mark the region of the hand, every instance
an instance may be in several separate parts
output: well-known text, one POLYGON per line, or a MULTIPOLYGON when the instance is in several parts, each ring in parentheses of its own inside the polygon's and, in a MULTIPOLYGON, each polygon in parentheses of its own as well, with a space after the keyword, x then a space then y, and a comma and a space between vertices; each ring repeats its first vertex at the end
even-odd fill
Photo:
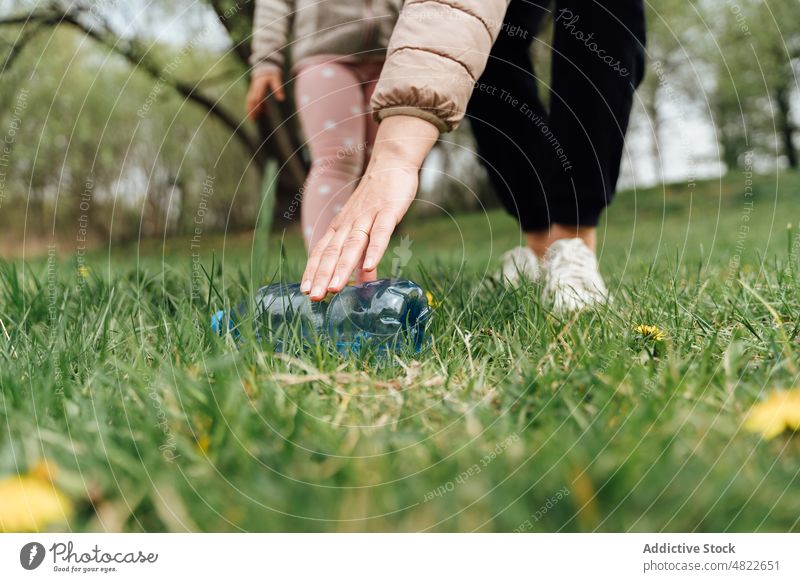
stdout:
POLYGON ((255 122, 263 111, 267 96, 271 91, 277 101, 285 101, 285 92, 283 86, 281 70, 277 68, 273 70, 268 70, 252 78, 247 96, 246 105, 248 117, 255 122))
POLYGON ((373 280, 379 263, 389 243, 393 231, 407 211, 417 192, 419 168, 438 137, 438 131, 434 125, 417 117, 391 116, 381 123, 370 163, 358 186, 341 211, 331 223, 327 231, 311 251, 302 280, 301 291, 315 301, 323 300, 328 292, 337 292, 343 289, 356 266, 360 268, 359 281, 373 280))
POLYGON ((301 291, 309 293, 312 300, 322 300, 330 292, 338 292, 344 287, 356 267, 360 266, 359 281, 374 280, 377 266, 389 243, 393 231, 407 211, 416 194, 418 183, 418 170, 397 165, 379 168, 375 167, 368 171, 353 194, 340 212, 332 221, 327 231, 312 250, 302 280, 301 291))

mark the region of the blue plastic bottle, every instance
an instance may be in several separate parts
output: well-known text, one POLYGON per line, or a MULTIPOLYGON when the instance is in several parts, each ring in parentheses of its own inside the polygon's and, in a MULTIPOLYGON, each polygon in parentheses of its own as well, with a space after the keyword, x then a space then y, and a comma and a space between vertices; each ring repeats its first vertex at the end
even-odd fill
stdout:
MULTIPOLYGON (((418 352, 425 342, 427 326, 432 314, 423 288, 411 281, 386 279, 347 287, 337 294, 323 301, 313 302, 300 291, 298 284, 275 284, 260 288, 255 297, 256 315, 254 321, 258 338, 271 340, 277 350, 282 350, 294 341, 308 346, 329 340, 340 353, 353 352, 399 350, 408 347, 418 352)), ((212 328, 219 334, 228 319, 228 329, 235 331, 233 318, 227 318, 223 311, 212 316, 212 328)))

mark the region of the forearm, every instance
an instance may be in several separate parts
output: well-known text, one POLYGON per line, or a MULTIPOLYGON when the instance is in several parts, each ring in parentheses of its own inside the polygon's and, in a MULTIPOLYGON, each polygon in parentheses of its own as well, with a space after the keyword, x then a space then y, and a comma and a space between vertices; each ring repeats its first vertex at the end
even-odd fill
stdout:
POLYGON ((419 171, 425 159, 430 152, 439 136, 439 130, 431 123, 416 117, 398 115, 389 117, 382 121, 378 129, 368 169, 367 174, 372 170, 381 169, 392 166, 415 171, 419 171))

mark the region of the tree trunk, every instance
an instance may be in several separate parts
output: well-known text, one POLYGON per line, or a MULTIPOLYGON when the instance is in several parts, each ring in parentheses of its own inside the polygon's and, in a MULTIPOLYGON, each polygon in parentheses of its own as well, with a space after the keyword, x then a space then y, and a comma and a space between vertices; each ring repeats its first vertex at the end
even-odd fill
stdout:
POLYGON ((302 156, 302 151, 300 147, 295 145, 286 124, 282 124, 281 104, 272 101, 267 108, 268 113, 259 120, 258 127, 264 155, 255 164, 258 171, 258 183, 262 184, 265 176, 263 171, 266 167, 268 158, 276 159, 279 163, 279 178, 274 205, 275 214, 274 221, 279 224, 285 222, 283 215, 293 199, 301 190, 307 174, 307 169, 302 156))
POLYGON ((657 82, 652 84, 648 100, 645 106, 652 128, 651 153, 653 164, 654 174, 658 183, 663 183, 664 179, 664 175, 661 152, 661 122, 659 113, 658 92, 659 86, 657 82))
POLYGON ((794 142, 795 127, 791 118, 791 105, 789 97, 789 92, 787 87, 781 87, 776 90, 775 99, 778 111, 777 120, 778 129, 785 155, 787 156, 789 167, 793 169, 798 169, 798 157, 794 142))

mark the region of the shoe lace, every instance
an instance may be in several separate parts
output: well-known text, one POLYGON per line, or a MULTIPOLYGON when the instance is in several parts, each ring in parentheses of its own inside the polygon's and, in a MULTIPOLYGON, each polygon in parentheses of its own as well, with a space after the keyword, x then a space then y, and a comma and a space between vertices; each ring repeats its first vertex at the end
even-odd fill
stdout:
POLYGON ((572 287, 596 288, 597 284, 595 274, 597 270, 595 258, 591 252, 576 245, 571 246, 555 253, 549 258, 552 271, 557 273, 558 282, 562 285, 566 284, 572 287))

